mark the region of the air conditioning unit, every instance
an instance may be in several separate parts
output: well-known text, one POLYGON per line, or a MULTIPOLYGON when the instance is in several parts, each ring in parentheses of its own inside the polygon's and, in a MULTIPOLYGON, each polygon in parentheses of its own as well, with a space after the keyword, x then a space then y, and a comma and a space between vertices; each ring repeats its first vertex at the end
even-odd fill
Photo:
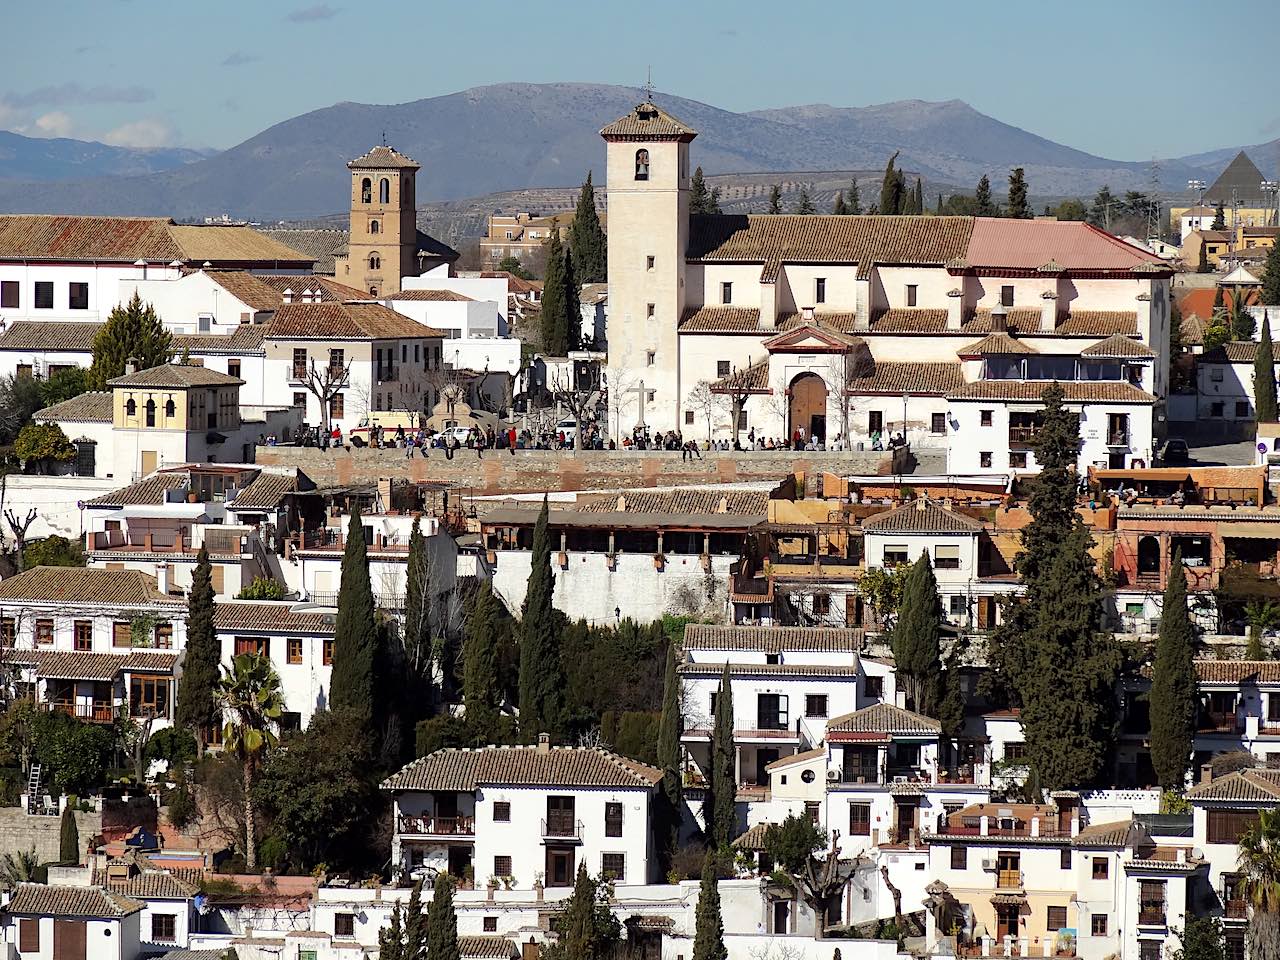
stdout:
POLYGON ((833 782, 839 781, 841 776, 840 771, 832 769, 828 769, 826 776, 828 781, 833 782))
POLYGON ((997 861, 993 859, 984 859, 982 862, 982 870, 985 872, 996 872, 998 868, 997 861))

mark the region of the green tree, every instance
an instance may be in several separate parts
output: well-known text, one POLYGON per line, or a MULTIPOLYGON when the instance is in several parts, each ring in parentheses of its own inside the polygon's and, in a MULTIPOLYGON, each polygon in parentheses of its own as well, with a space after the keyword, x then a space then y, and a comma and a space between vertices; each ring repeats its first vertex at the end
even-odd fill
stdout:
POLYGON ((1089 211, 1081 200, 1074 198, 1069 198, 1059 203, 1053 211, 1053 215, 1060 221, 1084 221, 1088 219, 1089 211))
POLYGON ((44 405, 49 406, 71 399, 84 393, 89 389, 88 371, 78 366, 71 366, 58 370, 41 383, 41 394, 44 405))
POLYGON ((850 185, 846 193, 846 207, 848 215, 859 215, 863 213, 862 208, 859 189, 856 178, 851 178, 850 185))
POLYGON ((523 267, 519 258, 513 255, 508 254, 499 261, 495 268, 499 271, 508 273, 520 279, 529 280, 535 279, 533 274, 523 267))
POLYGON ((576 350, 579 346, 581 327, 581 283, 574 256, 569 249, 564 249, 564 310, 556 325, 558 343, 563 347, 563 351, 556 354, 567 356, 568 352, 576 350))
POLYGON ((555 738, 564 734, 567 717, 565 694, 565 674, 560 647, 561 618, 554 609, 554 576, 550 563, 551 547, 548 503, 546 497, 534 528, 531 555, 531 567, 519 630, 520 641, 519 688, 520 724, 522 735, 528 740, 545 731, 555 738))
POLYGON ((466 721, 474 742, 478 744, 495 743, 498 739, 499 711, 502 700, 501 676, 498 669, 502 626, 499 610, 500 602, 494 595, 490 581, 484 579, 472 599, 465 625, 465 639, 463 647, 463 694, 466 721))
POLYGON ((187 641, 177 695, 176 720, 196 737, 202 754, 207 745, 210 731, 219 718, 216 692, 219 679, 220 648, 214 630, 214 593, 211 576, 211 565, 206 547, 202 546, 198 554, 188 598, 187 641))
POLYGON ((1210 229, 1216 231, 1224 231, 1226 228, 1226 224, 1224 208, 1220 203, 1215 210, 1215 216, 1210 229))
POLYGON ((832 214, 841 216, 847 215, 847 209, 844 198, 843 192, 837 191, 835 196, 832 214))
POLYGON ((422 894, 423 880, 419 879, 414 883, 405 912, 404 925, 404 936, 402 960, 427 960, 428 918, 423 909, 422 894))
POLYGON ((1183 929, 1178 932, 1181 945, 1178 949, 1173 951, 1172 960, 1225 960, 1224 938, 1220 920, 1215 917, 1200 917, 1187 915, 1183 929))
POLYGON ((724 940, 724 932, 715 856, 708 850, 703 866, 695 920, 695 936, 692 955, 693 960, 727 960, 728 953, 724 940))
POLYGON ((1268 306, 1280 304, 1280 241, 1272 246, 1268 253, 1265 263, 1261 289, 1261 303, 1268 306))
POLYGON ((1103 611, 1102 588, 1090 550, 1093 539, 1076 512, 1077 464, 1081 443, 1077 416, 1063 406, 1063 388, 1054 382, 1043 392, 1044 422, 1036 437, 1034 449, 1041 471, 1033 484, 1029 504, 1032 519, 1022 533, 1022 549, 1014 565, 1026 586, 1025 596, 1005 604, 1005 619, 990 639, 989 660, 1010 699, 1020 705, 1029 763, 1045 789, 1072 789, 1091 783, 1100 772, 1114 732, 1115 684, 1121 657, 1111 637, 1099 631, 1103 611))
POLYGON ((910 567, 903 594, 902 611, 893 630, 893 649, 897 674, 904 690, 908 708, 936 717, 942 671, 940 643, 942 620, 942 608, 936 580, 929 555, 923 552, 910 567))
POLYGON ((907 579, 911 568, 905 565, 898 565, 887 569, 877 566, 867 568, 858 584, 859 593, 871 606, 882 621, 890 620, 895 616, 902 603, 907 579))
POLYGON ((247 869, 252 873, 257 867, 257 803, 254 789, 265 751, 275 746, 278 740, 276 730, 285 705, 279 679, 269 658, 258 654, 247 653, 235 656, 218 683, 217 693, 220 705, 228 717, 223 733, 224 749, 240 760, 243 780, 245 832, 244 855, 247 869))
POLYGON ((896 215, 902 212, 904 201, 904 179, 902 171, 896 168, 896 160, 899 155, 899 151, 895 151, 888 161, 883 175, 878 210, 881 215, 896 215))
POLYGON ((1184 351, 1184 345, 1182 339, 1182 327, 1183 319, 1180 307, 1176 298, 1171 296, 1168 340, 1167 341, 1168 352, 1171 362, 1175 362, 1184 351))
POLYGON ((1280 847, 1280 808, 1259 809, 1259 820, 1239 840, 1239 869, 1242 873, 1242 893, 1249 912, 1247 930, 1249 960, 1277 960, 1280 956, 1280 858, 1276 855, 1280 847))
POLYGON ((1023 167, 1014 167, 1009 177, 1009 187, 1007 216, 1016 219, 1031 219, 1033 215, 1028 198, 1027 184, 1023 167))
POLYGON ((589 877, 584 863, 579 863, 574 890, 563 911, 552 921, 559 938, 542 952, 546 960, 604 960, 614 955, 621 944, 622 929, 608 902, 608 890, 606 885, 589 877))
POLYGON ((667 652, 658 740, 658 766, 663 772, 661 791, 661 816, 658 826, 658 844, 663 875, 669 870, 678 842, 683 808, 680 735, 680 683, 676 668, 675 648, 669 644, 667 652))
POLYGON ((1224 323, 1219 315, 1215 315, 1207 326, 1203 335, 1203 346, 1206 353, 1215 350, 1231 339, 1231 332, 1229 327, 1224 323))
POLYGON ((567 302, 564 265, 564 253, 558 230, 553 229, 544 245, 546 252, 546 262, 543 291, 540 302, 540 334, 543 352, 550 356, 564 356, 556 351, 561 345, 559 337, 559 325, 563 318, 567 302))
POLYGON ((1254 370, 1256 417, 1257 422, 1273 422, 1278 419, 1277 392, 1273 346, 1268 313, 1264 311, 1260 341, 1255 354, 1254 370))
POLYGON ((404 642, 403 646, 408 667, 411 673, 411 686, 424 688, 429 679, 435 625, 432 614, 430 561, 427 552, 426 541, 421 530, 420 518, 415 517, 410 535, 406 569, 406 601, 404 642))
POLYGON ((28 850, 19 850, 15 852, 6 852, 0 859, 0 890, 14 890, 18 884, 36 882, 41 870, 40 861, 34 846, 28 850))
POLYGON ((169 362, 173 352, 171 334, 164 326, 151 304, 144 305, 136 291, 128 304, 115 306, 93 340, 93 362, 88 375, 88 384, 92 389, 103 390, 108 380, 124 375, 127 361, 134 359, 141 371, 169 362))
POLYGON ((801 874, 815 852, 825 848, 827 844, 827 837, 823 829, 807 816, 788 815, 781 824, 771 824, 765 832, 764 843, 765 851, 775 863, 793 877, 801 874))
POLYGON ((24 426, 30 422, 33 414, 47 405, 44 398, 43 384, 34 377, 11 375, 0 381, 0 444, 12 444, 24 426))
POLYGON ((779 185, 776 184, 771 187, 769 197, 767 213, 776 215, 782 213, 781 204, 781 190, 779 185))
POLYGON ((116 753, 117 739, 113 728, 103 725, 83 722, 58 711, 41 711, 31 717, 29 726, 30 758, 52 773, 52 782, 59 792, 80 795, 92 793, 104 785, 107 771, 116 753))
POLYGON ((598 283, 607 281, 607 251, 606 240, 597 212, 591 170, 582 186, 570 234, 570 245, 580 283, 598 283))
POLYGON ((1246 304, 1247 296, 1242 288, 1238 287, 1233 291, 1230 313, 1230 325, 1232 338, 1238 341, 1248 341, 1252 340, 1256 327, 1256 322, 1246 304))
POLYGON ((361 515, 357 506, 351 512, 340 571, 340 582, 334 631, 334 648, 329 701, 332 708, 346 710, 363 725, 369 738, 373 743, 373 707, 375 695, 374 664, 378 643, 378 627, 369 573, 369 565, 361 515))
POLYGON ((79 540, 72 540, 56 535, 24 543, 23 554, 24 570, 40 566, 81 567, 86 566, 83 548, 79 540))
POLYGON ((1091 225, 1101 229, 1106 229, 1110 223, 1110 209, 1115 201, 1114 196, 1106 184, 1096 194, 1089 208, 1088 221, 1091 225))
POLYGON ((447 875, 437 876, 433 897, 428 910, 427 919, 427 948, 426 955, 432 960, 460 960, 456 915, 453 900, 453 878, 447 875))
POLYGON ((1155 645, 1152 686, 1150 692, 1151 758, 1159 783, 1166 790, 1182 792, 1190 765, 1198 710, 1198 698, 1194 661, 1195 633, 1188 613, 1186 579, 1180 551, 1175 549, 1164 595, 1159 632, 1155 645))
POLYGON ((22 427, 14 444, 14 454, 22 463, 35 465, 38 473, 46 473, 50 463, 71 461, 76 455, 76 448, 68 439, 60 426, 56 423, 39 423, 31 422, 22 427))
POLYGON ((72 807, 68 803, 63 810, 60 824, 59 861, 64 865, 80 865, 80 849, 78 829, 72 807))
POLYGON ((379 931, 379 945, 378 960, 404 960, 405 955, 404 946, 404 937, 400 904, 398 900, 393 906, 388 926, 379 931))
POLYGON ((707 825, 711 848, 717 850, 729 847, 736 835, 737 822, 736 805, 737 783, 735 773, 736 745, 734 739, 733 706, 732 691, 728 663, 724 668, 717 696, 713 728, 705 820, 707 825))
POLYGON ((1263 633, 1280 622, 1280 605, 1273 601, 1251 600, 1244 607, 1245 619, 1249 630, 1244 659, 1251 661, 1266 660, 1266 653, 1262 640, 1263 633))
POLYGON ((278 601, 284 599, 285 593, 285 587, 280 582, 268 577, 255 576, 252 582, 237 594, 236 599, 260 601, 278 601))
POLYGON ((796 211, 796 215, 812 215, 816 214, 816 210, 806 186, 802 186, 798 197, 796 211))
POLYGON ((1213 269, 1208 259, 1207 249, 1207 245, 1202 238, 1199 244, 1199 248, 1196 273, 1205 274, 1211 273, 1213 269))
POLYGON ((701 166, 697 166, 691 179, 689 209, 691 214, 717 214, 721 213, 719 202, 720 192, 718 188, 712 190, 707 187, 701 166))
POLYGON ((977 216, 990 217, 996 215, 996 209, 992 197, 990 181, 988 176, 984 174, 979 180, 975 190, 973 215, 977 216))

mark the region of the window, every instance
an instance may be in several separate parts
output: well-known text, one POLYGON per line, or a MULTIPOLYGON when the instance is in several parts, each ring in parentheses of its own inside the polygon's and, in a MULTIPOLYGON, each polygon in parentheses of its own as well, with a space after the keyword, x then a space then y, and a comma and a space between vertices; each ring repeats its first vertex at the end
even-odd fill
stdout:
POLYGON ((69 309, 78 310, 87 310, 89 305, 89 287, 88 283, 80 282, 71 282, 69 285, 69 309))
POLYGON ((869 411, 868 416, 868 434, 883 433, 883 411, 869 411))
POLYGON ((826 302, 826 278, 815 278, 815 303, 822 304, 826 302))
POLYGON ((1238 418, 1250 418, 1250 407, 1248 401, 1237 401, 1235 405, 1235 416, 1238 418))
POLYGON ((993 410, 985 409, 980 411, 980 426, 989 427, 993 425, 993 410))
POLYGON ((883 563, 886 568, 908 563, 908 549, 906 545, 885 545, 883 555, 883 563))
POLYGON ((155 628, 155 647, 162 649, 168 649, 172 648, 173 626, 171 622, 166 621, 157 624, 155 628))
POLYGON ((823 616, 828 615, 830 611, 830 595, 826 593, 815 593, 812 598, 812 611, 814 615, 823 616))
POLYGON ((132 624, 129 622, 113 622, 112 646, 116 647, 132 647, 132 624))
POLYGON ((154 427, 156 424, 156 404, 154 399, 148 398, 144 406, 145 414, 145 425, 148 427, 154 427))
POLYGON ((16 621, 11 617, 0 618, 0 641, 4 646, 11 647, 14 645, 16 634, 16 621))
POLYGON ((350 913, 336 913, 334 919, 334 924, 335 936, 340 937, 354 937, 354 914, 350 913))
POLYGON ((1067 916, 1068 911, 1066 906, 1048 906, 1046 910, 1046 928, 1050 933, 1055 932, 1067 927, 1068 923, 1067 916))
POLYGON ((1093 937, 1103 937, 1107 936, 1108 926, 1108 914, 1092 914, 1090 919, 1091 923, 1090 930, 1093 937))
POLYGON ((721 282, 721 303, 727 305, 732 303, 732 282, 721 282))
POLYGON ((646 315, 648 319, 654 319, 656 315, 656 305, 653 303, 648 303, 646 307, 646 315))
POLYGON ((1143 880, 1140 884, 1139 924, 1163 924, 1165 920, 1165 881, 1147 881, 1143 880))
POLYGON ((1014 306, 1014 285, 1004 285, 1001 287, 1000 302, 1005 308, 1014 306))
POLYGON ((1060 869, 1064 870, 1068 870, 1072 869, 1072 852, 1069 848, 1065 848, 1060 851, 1060 869))
POLYGON ((510 802, 504 801, 496 801, 493 806, 493 820, 496 822, 510 822, 511 816, 511 807, 510 802))
POLYGON ((137 717, 145 717, 150 716, 164 718, 169 717, 170 681, 165 678, 135 675, 131 677, 130 690, 130 715, 137 717))
POLYGON ((949 597, 949 612, 951 616, 956 617, 963 615, 966 611, 966 602, 964 597, 960 595, 953 595, 949 597))
POLYGON ((979 455, 981 468, 992 468, 992 453, 989 451, 982 451, 979 455))
POLYGON ((1211 417, 1216 418, 1222 418, 1224 415, 1224 401, 1215 401, 1211 403, 1211 417))
POLYGON ((39 953, 41 949, 40 926, 40 919, 19 919, 19 951, 23 953, 39 953))
POLYGON ((483 930, 487 933, 493 933, 497 932, 497 922, 498 918, 495 916, 485 916, 483 919, 483 930))
POLYGON ((263 637, 236 637, 234 643, 235 655, 252 654, 263 656, 269 656, 269 638, 263 637))
POLYGON ((54 637, 54 621, 51 619, 39 619, 35 621, 35 638, 37 643, 42 644, 52 644, 54 637))
POLYGON ((331 665, 333 661, 334 646, 335 642, 333 638, 325 638, 322 644, 322 665, 331 665))
POLYGON ((303 659, 303 644, 301 638, 289 638, 286 642, 286 662, 289 664, 301 664, 303 659))
POLYGON ((496 855, 494 858, 494 875, 498 877, 506 877, 512 875, 512 857, 509 855, 496 855))
POLYGON ((76 651, 90 651, 92 648, 92 625, 91 621, 81 620, 76 620, 74 626, 74 635, 73 646, 76 651))
POLYGON ((305 379, 307 372, 307 352, 305 348, 295 348, 293 352, 292 373, 293 379, 305 379))
POLYGON ((368 261, 368 266, 370 270, 379 270, 381 267, 381 263, 380 254, 376 252, 370 254, 368 261))
POLYGON ((648 149, 638 149, 635 155, 635 174, 634 179, 637 181, 646 181, 649 179, 650 167, 650 158, 648 149))
POLYGON ((1161 956, 1161 942, 1157 940, 1139 940, 1139 960, 1160 960, 1161 956))
POLYGON ((954 870, 963 870, 967 869, 967 847, 960 845, 952 845, 950 853, 950 868, 954 870))
POLYGON ((884 678, 879 676, 868 676, 864 678, 864 695, 867 699, 878 700, 882 700, 884 696, 884 686, 883 682, 884 678))
POLYGON ((789 700, 788 696, 776 694, 757 694, 757 730, 785 730, 789 728, 789 700))
MULTIPOLYGON (((807 784, 815 782, 816 777, 815 770, 807 769, 802 772, 801 776, 802 782, 807 784)), ((815 812, 814 820, 817 822, 816 810, 815 812)), ((785 775, 783 775, 783 783, 785 783, 785 775)))
POLYGON ((390 203, 390 188, 389 179, 384 177, 379 181, 379 202, 384 205, 390 203))
POLYGON ((625 855, 621 853, 603 853, 601 860, 601 878, 621 883, 625 877, 625 855))
POLYGON ((654 366, 656 363, 656 350, 648 350, 646 353, 647 366, 654 366))
POLYGON ((916 307, 917 303, 918 285, 909 283, 906 287, 906 294, 905 298, 907 307, 916 307))
MULTIPOLYGON (((164 408, 164 413, 167 418, 173 418, 176 414, 176 406, 175 401, 170 397, 166 402, 164 408)), ((237 364, 237 376, 238 374, 238 362, 237 364)))
POLYGON ((952 544, 937 544, 934 549, 934 569, 960 569, 960 549, 958 545, 952 544))
POLYGON ((1011 469, 1026 469, 1028 462, 1028 456, 1026 451, 1010 451, 1009 456, 1009 464, 1011 469))
POLYGON ((714 691, 710 693, 710 698, 709 711, 711 716, 714 717, 716 713, 718 701, 718 693, 714 691))
POLYGON ((931 434, 940 435, 946 433, 946 420, 945 413, 939 412, 935 412, 931 414, 931 434))
POLYGON ((52 282, 48 281, 37 281, 34 285, 34 306, 38 309, 52 309, 54 304, 54 286, 52 282))
POLYGON ((1006 762, 1019 763, 1025 762, 1026 756, 1026 746, 1024 742, 1012 742, 1006 742, 1003 746, 1003 758, 1006 762))
POLYGON ((623 833, 623 805, 619 802, 606 802, 605 807, 605 836, 610 837, 621 837, 623 833))
POLYGON ((369 233, 375 235, 380 233, 380 222, 376 219, 372 219, 369 224, 369 233))
POLYGON ((1257 811, 1224 809, 1208 811, 1207 838, 1209 843, 1237 844, 1240 837, 1259 822, 1257 811))
POLYGON ((343 394, 339 393, 330 397, 329 402, 330 419, 336 419, 344 417, 344 399, 343 394))
POLYGON ((298 952, 298 960, 317 960, 317 951, 304 949, 300 948, 298 952))
POLYGON ((305 408, 307 403, 307 395, 305 391, 296 391, 292 393, 292 406, 305 408))
POLYGON ((684 421, 686 425, 691 425, 695 423, 695 412, 691 410, 686 410, 684 416, 684 421))
POLYGON ((20 305, 20 286, 18 281, 7 280, 5 281, 0 281, 0 308, 18 308, 20 305))
POLYGON ((849 832, 851 836, 870 836, 871 808, 870 803, 849 803, 849 832))
POLYGON ((717 363, 717 376, 722 378, 730 375, 731 369, 730 361, 726 360, 719 360, 717 363))
POLYGON ((656 261, 654 256, 646 256, 646 271, 654 271, 656 261))
POLYGON ((805 700, 805 709, 806 717, 810 717, 823 718, 828 716, 828 699, 826 695, 806 695, 805 700))
POLYGON ((176 938, 176 914, 151 914, 151 942, 173 942, 176 938))
POLYGON ((1218 366, 1210 367, 1210 378, 1211 382, 1219 383, 1224 381, 1224 372, 1222 368, 1218 366))
POLYGON ((1093 857, 1091 865, 1091 878, 1094 880, 1104 880, 1108 879, 1109 873, 1109 860, 1105 857, 1093 857))
POLYGON ((371 180, 367 177, 362 179, 361 184, 361 201, 367 204, 372 202, 372 191, 371 180))

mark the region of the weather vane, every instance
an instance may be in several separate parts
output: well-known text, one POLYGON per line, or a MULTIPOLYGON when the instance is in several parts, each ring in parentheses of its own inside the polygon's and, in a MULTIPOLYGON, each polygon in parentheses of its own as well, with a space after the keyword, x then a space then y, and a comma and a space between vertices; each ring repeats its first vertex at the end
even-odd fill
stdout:
POLYGON ((653 95, 652 72, 651 65, 647 69, 647 80, 644 88, 646 96, 646 102, 652 102, 653 95))
POLYGON ((385 127, 382 132, 382 144, 384 147, 387 146, 387 140, 385 127))

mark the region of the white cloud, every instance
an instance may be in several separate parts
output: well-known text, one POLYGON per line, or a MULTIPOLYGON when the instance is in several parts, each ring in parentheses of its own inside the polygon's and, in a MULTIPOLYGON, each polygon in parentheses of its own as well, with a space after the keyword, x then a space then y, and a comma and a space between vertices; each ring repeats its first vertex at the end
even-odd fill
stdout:
POLYGON ((52 111, 35 118, 33 135, 52 138, 67 137, 72 136, 73 123, 72 118, 63 111, 52 111))
POLYGON ((124 124, 104 134, 99 138, 102 142, 114 145, 133 148, 150 148, 170 145, 173 141, 173 131, 164 121, 153 118, 146 118, 124 124))

